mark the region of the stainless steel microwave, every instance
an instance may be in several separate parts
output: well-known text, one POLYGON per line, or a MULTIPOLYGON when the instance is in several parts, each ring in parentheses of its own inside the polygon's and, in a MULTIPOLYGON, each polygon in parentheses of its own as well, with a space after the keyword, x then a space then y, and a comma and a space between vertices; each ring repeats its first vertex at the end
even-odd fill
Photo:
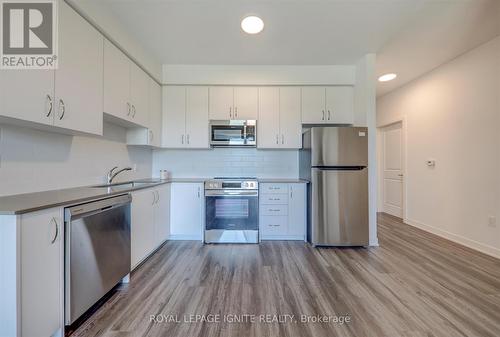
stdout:
POLYGON ((256 147, 256 120, 212 120, 210 123, 210 143, 212 147, 256 147))

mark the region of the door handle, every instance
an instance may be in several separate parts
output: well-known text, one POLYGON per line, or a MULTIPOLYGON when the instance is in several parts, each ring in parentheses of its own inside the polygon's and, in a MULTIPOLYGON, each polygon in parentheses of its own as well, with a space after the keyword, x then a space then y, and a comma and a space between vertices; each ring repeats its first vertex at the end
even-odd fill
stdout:
POLYGON ((277 133, 276 138, 276 144, 279 144, 279 136, 277 133))
POLYGON ((61 113, 60 118, 59 116, 59 120, 62 120, 64 118, 65 112, 65 104, 63 100, 61 99, 59 99, 59 105, 61 113))
POLYGON ((237 107, 234 107, 234 114, 236 118, 238 115, 237 111, 237 107))
POLYGON ((283 145, 284 143, 284 136, 283 133, 281 139, 282 137, 281 142, 283 145))
POLYGON ((48 111, 45 117, 49 117, 51 115, 53 108, 53 102, 51 97, 48 93, 46 96, 49 106, 48 111))
POLYGON ((184 135, 182 135, 181 138, 181 143, 184 144, 184 135))
POLYGON ((188 146, 190 143, 190 136, 188 133, 186 137, 187 141, 188 146))
POLYGON ((325 120, 325 112, 326 111, 322 110, 322 120, 325 120))
POLYGON ((294 187, 290 186, 290 198, 293 199, 293 188, 294 187))
POLYGON ((328 120, 331 120, 331 113, 329 109, 328 112, 328 120))
POLYGON ((156 199, 156 203, 157 205, 160 199, 159 192, 159 191, 155 191, 156 193, 157 198, 156 199))
POLYGON ((197 194, 199 199, 201 196, 200 187, 198 187, 198 193, 197 194))
POLYGON ((52 240, 51 239, 51 244, 54 244, 56 241, 58 237, 59 233, 59 227, 56 219, 53 217, 50 222, 53 223, 54 223, 55 227, 55 234, 52 240))
POLYGON ((132 118, 135 118, 136 112, 136 110, 135 105, 132 105, 132 118))
POLYGON ((230 120, 232 117, 232 107, 229 108, 230 120))
POLYGON ((154 205, 156 202, 156 191, 152 191, 153 195, 153 200, 151 205, 154 205))
POLYGON ((126 103, 127 107, 127 116, 129 116, 131 112, 131 106, 129 102, 126 103))

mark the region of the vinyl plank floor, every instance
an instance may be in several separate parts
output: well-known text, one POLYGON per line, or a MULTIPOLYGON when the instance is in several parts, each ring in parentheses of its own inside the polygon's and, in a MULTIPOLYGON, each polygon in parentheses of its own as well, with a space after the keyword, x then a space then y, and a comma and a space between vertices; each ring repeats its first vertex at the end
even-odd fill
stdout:
POLYGON ((381 213, 378 218, 380 247, 366 248, 313 248, 304 242, 270 241, 255 245, 206 245, 191 241, 169 241, 132 273, 130 284, 119 287, 92 316, 69 335, 74 336, 135 336, 214 337, 218 336, 257 337, 305 337, 309 336, 374 337, 449 337, 460 336, 481 337, 500 337, 500 261, 402 223, 400 219, 381 213), (331 318, 350 317, 350 322, 317 322, 318 315, 331 318), (302 315, 310 321, 301 321, 302 315))

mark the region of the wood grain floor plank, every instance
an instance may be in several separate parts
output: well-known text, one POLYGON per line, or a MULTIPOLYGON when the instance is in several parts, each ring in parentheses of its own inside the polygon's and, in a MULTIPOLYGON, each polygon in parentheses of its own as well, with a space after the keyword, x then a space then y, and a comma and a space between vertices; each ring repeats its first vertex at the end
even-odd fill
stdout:
POLYGON ((206 245, 190 241, 168 242, 142 265, 132 273, 130 284, 121 286, 91 317, 73 332, 71 336, 146 337, 172 336, 177 337, 309 337, 333 336, 346 337, 495 337, 500 336, 500 260, 485 255, 402 223, 400 219, 380 213, 378 223, 380 247, 366 248, 314 248, 304 242, 273 241, 255 245, 206 245), (306 315, 311 320, 316 315, 347 316, 353 321, 344 324, 308 322, 301 322, 301 315, 306 315), (259 316, 266 315, 289 315, 295 317, 284 323, 259 321, 259 316), (198 321, 188 322, 186 317, 217 314, 221 322, 198 321), (163 322, 151 320, 152 315, 174 316, 179 322, 163 322), (255 322, 242 320, 241 315, 257 317, 255 322), (233 321, 224 320, 225 315, 233 315, 233 321))

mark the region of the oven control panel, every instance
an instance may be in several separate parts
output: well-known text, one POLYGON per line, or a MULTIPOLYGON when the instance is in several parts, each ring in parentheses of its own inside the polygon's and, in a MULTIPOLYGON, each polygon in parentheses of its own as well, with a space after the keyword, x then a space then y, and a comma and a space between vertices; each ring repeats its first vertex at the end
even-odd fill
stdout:
POLYGON ((235 189, 239 190, 246 189, 254 190, 258 189, 258 182, 255 180, 221 180, 215 179, 213 180, 205 181, 205 190, 216 190, 231 189, 235 189))

